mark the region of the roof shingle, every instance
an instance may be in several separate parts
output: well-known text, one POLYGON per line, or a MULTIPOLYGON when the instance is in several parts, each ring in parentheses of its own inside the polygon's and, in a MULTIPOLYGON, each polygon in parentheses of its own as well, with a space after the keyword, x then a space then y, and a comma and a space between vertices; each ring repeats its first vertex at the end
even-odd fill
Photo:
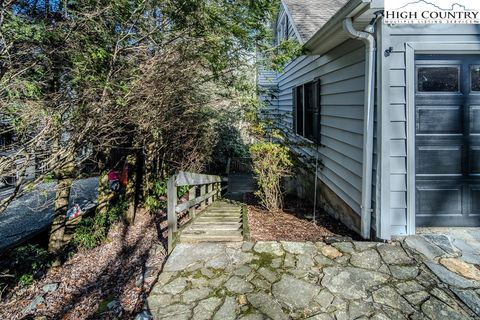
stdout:
POLYGON ((328 20, 338 12, 349 0, 284 0, 285 3, 292 17, 294 25, 295 25, 299 34, 302 42, 306 42, 322 27, 326 24, 328 20))

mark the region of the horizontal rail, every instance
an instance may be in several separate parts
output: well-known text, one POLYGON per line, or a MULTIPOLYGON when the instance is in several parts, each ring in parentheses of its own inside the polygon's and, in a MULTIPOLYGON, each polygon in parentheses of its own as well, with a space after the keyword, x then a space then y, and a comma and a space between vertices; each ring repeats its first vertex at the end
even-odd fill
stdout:
POLYGON ((221 186, 223 179, 219 176, 201 174, 185 172, 181 172, 170 177, 167 184, 167 206, 168 228, 168 254, 172 251, 178 237, 178 219, 177 214, 189 210, 190 219, 196 218, 196 210, 198 206, 203 209, 219 198, 223 189, 221 186), (178 187, 189 186, 188 201, 178 204, 178 199, 177 195, 178 187), (199 195, 197 197, 197 191, 199 191, 199 195))
POLYGON ((179 205, 177 205, 175 209, 176 213, 180 213, 191 208, 191 207, 196 206, 200 204, 206 200, 212 197, 218 193, 218 192, 217 188, 209 193, 199 197, 192 200, 190 200, 179 205))
POLYGON ((179 186, 192 186, 208 184, 221 182, 222 180, 221 176, 208 175, 192 173, 185 172, 181 172, 176 175, 176 185, 179 186))

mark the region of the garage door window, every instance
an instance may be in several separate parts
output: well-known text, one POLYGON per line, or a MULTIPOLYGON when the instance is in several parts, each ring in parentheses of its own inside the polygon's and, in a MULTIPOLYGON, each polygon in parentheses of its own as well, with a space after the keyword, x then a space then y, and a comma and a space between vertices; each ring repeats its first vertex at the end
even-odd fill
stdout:
POLYGON ((473 91, 480 92, 480 66, 472 66, 471 69, 471 91, 473 91))
POLYGON ((459 92, 459 77, 460 69, 455 66, 430 66, 428 67, 418 67, 417 72, 418 92, 459 92))

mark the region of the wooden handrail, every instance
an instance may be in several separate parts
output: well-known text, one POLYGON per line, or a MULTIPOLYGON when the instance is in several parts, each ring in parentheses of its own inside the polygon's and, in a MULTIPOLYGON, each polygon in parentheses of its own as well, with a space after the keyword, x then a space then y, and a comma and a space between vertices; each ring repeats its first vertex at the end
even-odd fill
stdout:
POLYGON ((199 206, 203 209, 221 196, 222 187, 221 186, 222 178, 218 176, 201 174, 186 172, 180 172, 170 177, 167 184, 167 205, 168 227, 168 254, 172 251, 175 245, 178 234, 178 223, 177 214, 181 213, 188 210, 191 219, 195 218, 196 214, 196 207, 199 206), (177 187, 189 186, 189 197, 188 201, 180 204, 178 204, 177 193, 177 187), (197 197, 197 188, 200 188, 200 195, 197 197))

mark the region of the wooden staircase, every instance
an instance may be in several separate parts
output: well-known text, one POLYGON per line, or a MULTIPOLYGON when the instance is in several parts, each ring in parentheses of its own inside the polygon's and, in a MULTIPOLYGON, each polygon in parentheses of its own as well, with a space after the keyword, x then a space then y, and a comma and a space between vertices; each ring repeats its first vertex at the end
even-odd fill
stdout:
POLYGON ((180 242, 187 243, 210 242, 239 242, 243 241, 243 225, 242 206, 228 201, 217 201, 207 208, 199 215, 186 227, 182 231, 180 235, 180 242))

